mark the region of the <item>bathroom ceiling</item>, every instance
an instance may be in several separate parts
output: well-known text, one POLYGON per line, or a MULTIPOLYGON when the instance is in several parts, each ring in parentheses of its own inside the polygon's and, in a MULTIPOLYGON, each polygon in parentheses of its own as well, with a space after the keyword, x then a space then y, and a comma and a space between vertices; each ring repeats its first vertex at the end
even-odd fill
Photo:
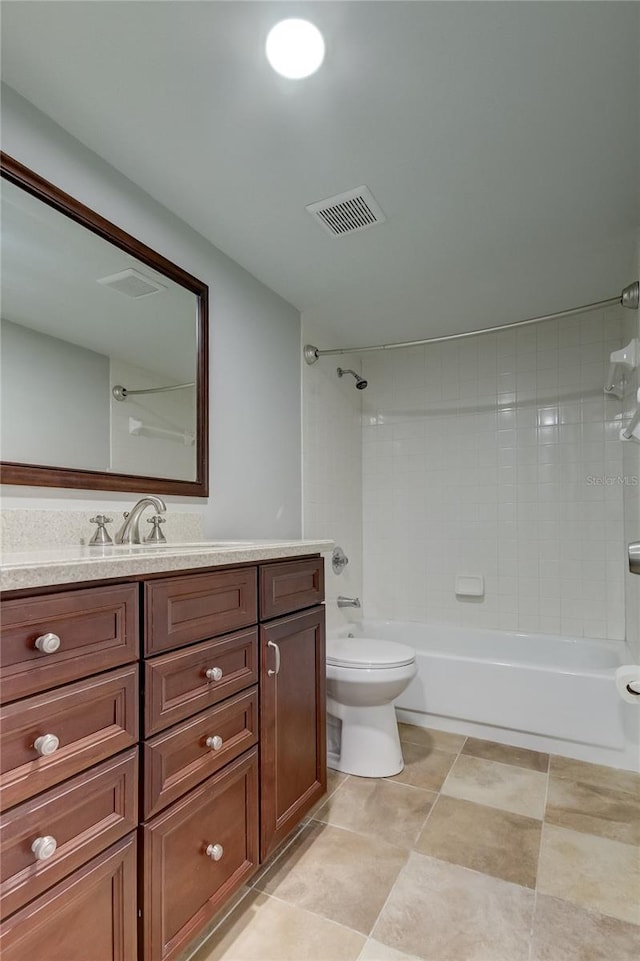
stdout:
POLYGON ((640 152, 640 5, 635 3, 347 2, 48 2, 3 2, 3 80, 300 310, 320 347, 409 339, 500 324, 613 296, 633 278, 638 225, 640 152), (303 15, 323 30, 328 50, 323 68, 305 81, 288 81, 272 72, 262 52, 267 31, 281 17, 303 15), (304 206, 366 183, 388 219, 374 228, 332 239, 306 211, 304 206))

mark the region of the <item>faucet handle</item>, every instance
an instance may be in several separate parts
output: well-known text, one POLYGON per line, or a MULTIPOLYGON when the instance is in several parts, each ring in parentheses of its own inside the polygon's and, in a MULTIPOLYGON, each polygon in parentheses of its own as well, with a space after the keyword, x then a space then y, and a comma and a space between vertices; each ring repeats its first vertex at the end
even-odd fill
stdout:
POLYGON ((145 543, 166 543, 166 538, 160 526, 166 522, 165 518, 159 515, 155 515, 147 519, 147 523, 152 524, 153 528, 149 534, 144 540, 145 543))
POLYGON ((94 517, 90 518, 90 523, 98 524, 97 528, 89 542, 90 545, 101 545, 113 543, 112 539, 106 529, 106 524, 112 522, 114 518, 101 514, 94 517))

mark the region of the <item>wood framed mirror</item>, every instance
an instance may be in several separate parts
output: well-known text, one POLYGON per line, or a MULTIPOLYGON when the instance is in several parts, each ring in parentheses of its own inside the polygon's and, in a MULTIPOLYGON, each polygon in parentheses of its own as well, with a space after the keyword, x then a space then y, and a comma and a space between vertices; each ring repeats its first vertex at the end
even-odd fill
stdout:
POLYGON ((2 184, 2 272, 3 278, 0 387, 2 480, 4 484, 197 496, 208 496, 208 286, 9 156, 0 153, 2 184))

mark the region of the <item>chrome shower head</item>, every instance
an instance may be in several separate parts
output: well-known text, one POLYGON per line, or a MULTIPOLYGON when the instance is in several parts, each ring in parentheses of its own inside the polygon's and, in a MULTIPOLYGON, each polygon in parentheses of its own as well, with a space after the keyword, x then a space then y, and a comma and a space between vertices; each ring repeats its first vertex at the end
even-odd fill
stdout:
POLYGON ((341 377, 345 374, 349 374, 353 375, 356 381, 356 387, 359 391, 365 389, 368 385, 368 381, 357 374, 354 370, 350 369, 345 369, 338 367, 337 372, 338 376, 341 377))

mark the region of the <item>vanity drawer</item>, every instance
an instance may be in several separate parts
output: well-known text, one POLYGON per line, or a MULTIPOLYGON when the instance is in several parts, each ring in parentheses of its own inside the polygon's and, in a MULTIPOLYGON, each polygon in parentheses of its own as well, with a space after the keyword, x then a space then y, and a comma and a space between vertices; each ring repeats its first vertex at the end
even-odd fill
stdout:
POLYGON ((29 598, 3 601, 1 609, 2 626, 0 636, 2 659, 0 670, 0 696, 3 703, 133 661, 138 658, 138 585, 121 585, 109 587, 99 587, 29 598), (37 639, 47 634, 55 634, 60 641, 57 650, 47 653, 35 647, 37 639))
POLYGON ((260 620, 269 619, 319 604, 324 600, 324 566, 322 557, 310 558, 260 566, 260 620))
POLYGON ((14 912, 74 870, 137 827, 137 749, 104 763, 17 807, 4 816, 0 830, 0 901, 2 918, 14 912), (58 845, 51 856, 38 860, 31 847, 36 838, 53 837, 58 845))
POLYGON ((257 568, 252 567, 240 569, 156 580, 145 584, 145 598, 147 615, 145 629, 145 654, 149 655, 180 647, 254 624, 257 620, 257 568))
POLYGON ((236 696, 157 736, 144 744, 144 818, 149 818, 254 745, 258 739, 258 698, 257 687, 236 696), (207 738, 221 739, 212 744, 207 745, 207 738))
POLYGON ((3 961, 114 961, 136 961, 136 837, 131 834, 7 919, 3 924, 0 934, 0 953, 3 961))
POLYGON ((258 653, 257 628, 215 639, 145 661, 145 727, 147 736, 154 734, 258 682, 258 653), (207 678, 207 671, 220 673, 219 679, 207 678))
POLYGON ((0 811, 20 802, 138 742, 138 665, 128 667, 76 683, 8 705, 0 710, 0 811), (60 745, 52 753, 41 757, 34 746, 36 739, 48 734, 57 737, 60 745))
POLYGON ((143 828, 143 875, 144 961, 168 961, 176 956, 216 912, 228 896, 252 874, 258 862, 258 750, 254 748, 160 814, 143 828), (206 852, 217 845, 219 850, 206 852), (213 853, 221 856, 215 861, 213 853))

